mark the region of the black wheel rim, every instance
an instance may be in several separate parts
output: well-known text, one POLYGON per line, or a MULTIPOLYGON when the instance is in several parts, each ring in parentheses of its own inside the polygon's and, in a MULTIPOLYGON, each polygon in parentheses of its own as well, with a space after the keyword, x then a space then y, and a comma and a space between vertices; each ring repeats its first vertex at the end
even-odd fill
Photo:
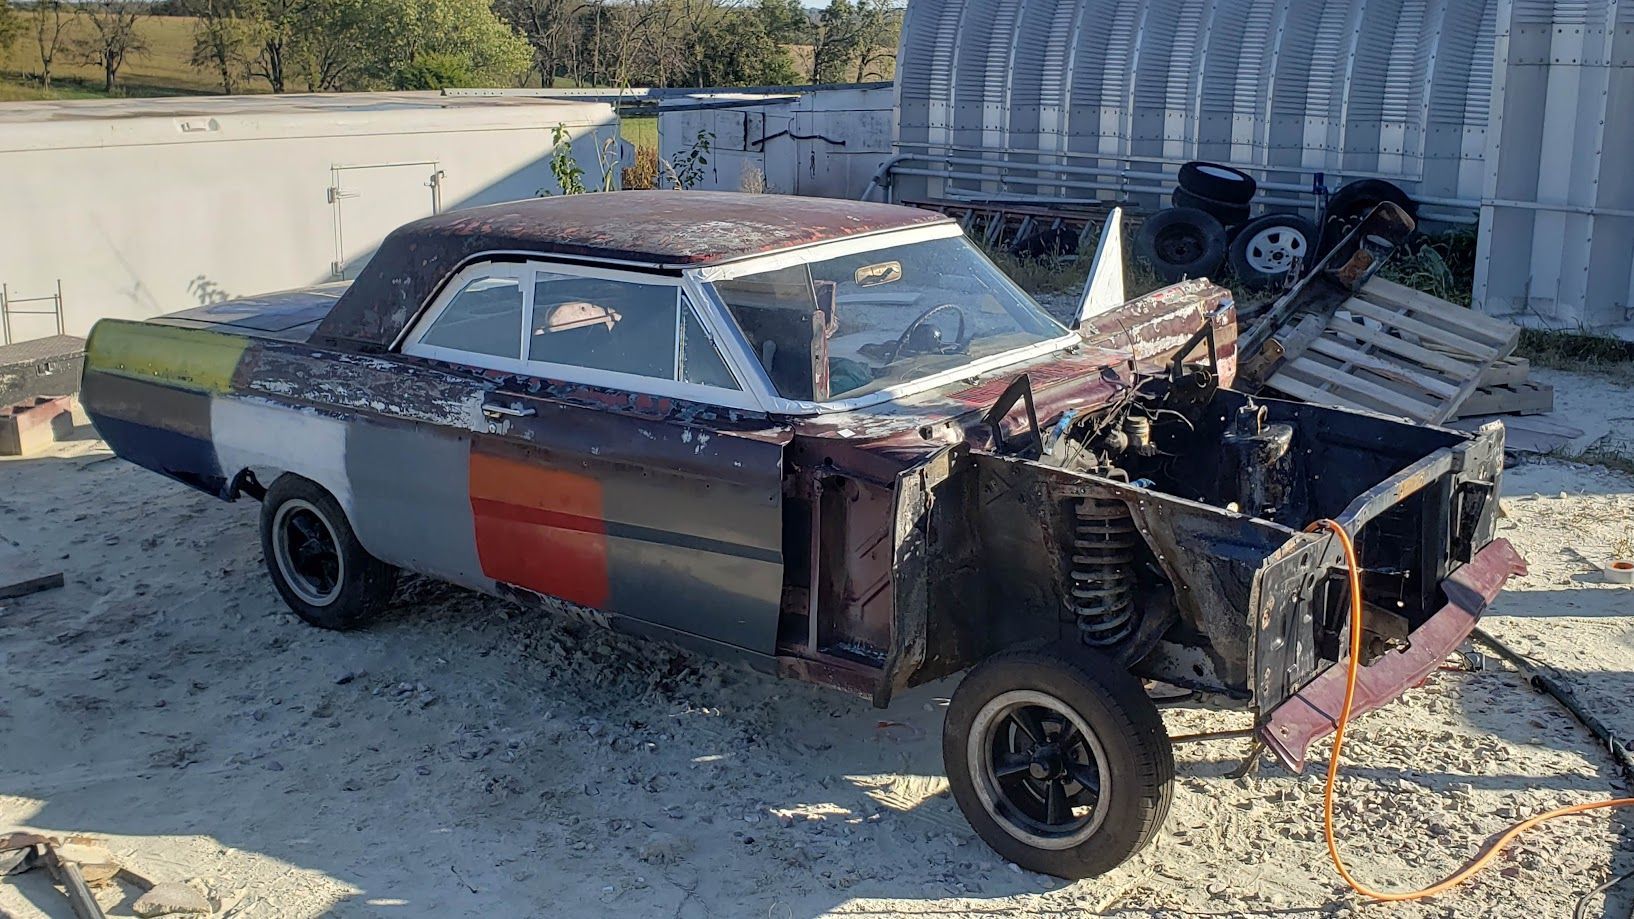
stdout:
POLYGON ((279 508, 273 523, 273 544, 275 561, 285 582, 300 599, 313 606, 323 606, 333 602, 340 592, 344 570, 344 564, 333 528, 317 509, 306 501, 290 500, 279 508))
POLYGON ((1192 263, 1198 259, 1206 247, 1206 241, 1203 233, 1199 228, 1188 225, 1177 225, 1163 229, 1157 233, 1154 242, 1154 250, 1160 259, 1171 265, 1183 265, 1192 263))
POLYGON ((1060 849, 1078 845, 1095 832, 1104 817, 1103 803, 1108 792, 1106 755, 1099 741, 1081 717, 1055 697, 1036 691, 1016 690, 996 697, 979 711, 970 739, 972 775, 976 777, 979 797, 990 815, 1012 836, 1038 848, 1060 849))

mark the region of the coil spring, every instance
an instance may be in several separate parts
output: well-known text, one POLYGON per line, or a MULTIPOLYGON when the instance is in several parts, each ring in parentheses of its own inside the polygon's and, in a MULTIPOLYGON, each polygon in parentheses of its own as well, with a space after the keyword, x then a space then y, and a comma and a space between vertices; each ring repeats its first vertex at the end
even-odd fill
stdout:
POLYGON ((1073 604, 1081 639, 1085 644, 1095 647, 1108 647, 1123 641, 1133 632, 1135 621, 1132 594, 1132 570, 1137 534, 1125 502, 1109 499, 1083 498, 1076 509, 1077 520, 1071 571, 1073 604))

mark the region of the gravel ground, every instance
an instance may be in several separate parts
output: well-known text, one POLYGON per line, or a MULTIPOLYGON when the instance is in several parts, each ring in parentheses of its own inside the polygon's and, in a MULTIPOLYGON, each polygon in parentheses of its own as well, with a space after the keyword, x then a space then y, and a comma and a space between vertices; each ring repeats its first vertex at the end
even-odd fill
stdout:
MULTIPOLYGON (((386 621, 360 633, 332 634, 305 627, 286 612, 262 571, 252 503, 228 505, 113 459, 87 428, 80 437, 36 458, 0 461, 0 534, 62 564, 67 587, 0 605, 0 825, 101 837, 122 859, 157 879, 192 880, 234 916, 491 915, 754 916, 1056 915, 1084 911, 1112 916, 1569 916, 1578 896, 1613 873, 1634 869, 1634 812, 1572 818, 1531 833, 1469 886, 1427 902, 1372 908, 1350 895, 1328 864, 1321 833, 1321 775, 1291 776, 1270 763, 1249 778, 1226 778, 1246 751, 1242 740, 1180 747, 1177 797, 1156 844, 1110 876, 1071 885, 1001 863, 969 830, 946 794, 939 753, 940 716, 952 682, 918 688, 883 713, 838 694, 749 672, 418 579, 403 586, 386 621)), ((1444 671, 1400 702, 1355 722, 1338 809, 1342 846, 1355 872, 1377 886, 1422 886, 1456 867, 1491 834, 1535 810, 1627 792, 1605 751, 1556 706, 1497 665, 1483 672, 1444 671)), ((1634 478, 1553 460, 1509 472, 1501 528, 1531 560, 1533 573, 1512 583, 1487 625, 1495 634, 1563 669, 1595 710, 1634 737, 1634 591, 1603 584, 1594 565, 1625 538, 1634 515, 1634 478)), ((40 871, 0 882, 0 915, 69 916, 65 903, 40 871)), ((1197 700, 1164 711, 1172 733, 1246 726, 1246 715, 1197 700)), ((1629 916, 1633 882, 1594 902, 1590 916, 1629 916)), ((1574 388, 1600 387, 1600 410, 1628 397, 1594 378, 1572 378, 1574 388)), ((128 915, 130 891, 108 890, 105 905, 128 915)))

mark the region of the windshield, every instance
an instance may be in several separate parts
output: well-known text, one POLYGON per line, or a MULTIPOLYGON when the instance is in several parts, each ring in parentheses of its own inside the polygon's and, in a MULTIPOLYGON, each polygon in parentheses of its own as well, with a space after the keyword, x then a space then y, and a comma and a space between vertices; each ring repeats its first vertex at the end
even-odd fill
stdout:
POLYGON ((713 284, 782 397, 795 400, 820 401, 857 397, 1066 334, 1066 330, 964 238, 954 237, 888 247, 719 281, 713 284))

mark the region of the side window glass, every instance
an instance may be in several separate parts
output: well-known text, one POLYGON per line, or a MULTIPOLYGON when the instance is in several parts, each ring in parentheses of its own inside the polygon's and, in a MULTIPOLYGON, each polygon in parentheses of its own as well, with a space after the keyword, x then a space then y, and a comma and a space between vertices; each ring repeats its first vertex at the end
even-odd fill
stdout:
POLYGON ((741 388, 727 365, 716 344, 708 335, 706 329, 688 300, 683 295, 680 361, 681 379, 685 382, 733 390, 741 388))
POLYGON ((754 352, 779 392, 786 398, 807 400, 814 399, 813 360, 813 314, 818 307, 814 286, 807 266, 800 265, 715 283, 716 287, 754 352))
POLYGON ((656 285, 538 272, 535 277, 533 309, 527 356, 529 360, 672 380, 676 380, 679 291, 674 285, 656 285))
POLYGON ((471 280, 459 291, 421 339, 421 344, 473 353, 516 359, 520 348, 523 302, 521 283, 514 278, 493 277, 471 280))

